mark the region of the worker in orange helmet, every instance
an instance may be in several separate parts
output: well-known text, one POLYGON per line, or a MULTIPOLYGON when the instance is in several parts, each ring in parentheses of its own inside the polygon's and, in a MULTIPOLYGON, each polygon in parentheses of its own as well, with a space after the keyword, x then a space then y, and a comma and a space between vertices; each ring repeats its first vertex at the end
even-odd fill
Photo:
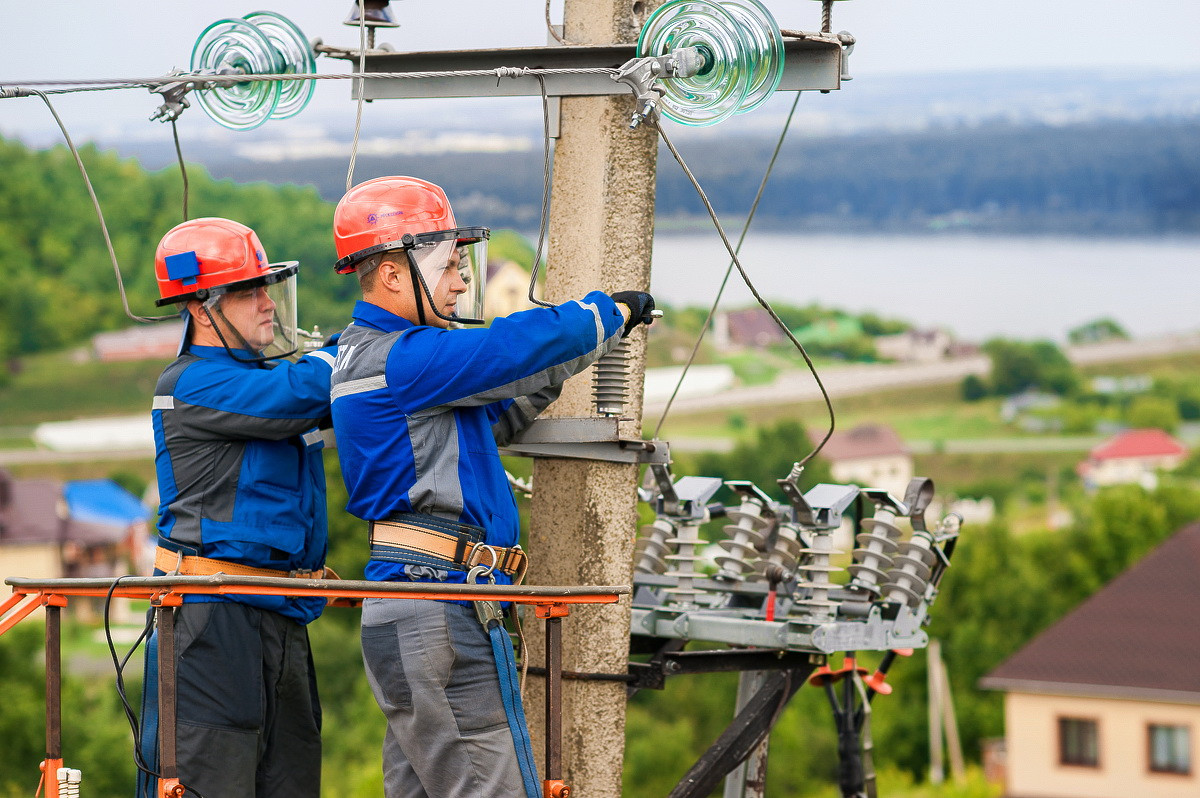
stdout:
MULTIPOLYGON (((336 271, 357 274, 363 294, 341 339, 332 384, 332 414, 350 513, 369 522, 371 557, 364 576, 373 581, 460 583, 481 578, 505 585, 521 581, 528 560, 518 544, 520 518, 497 451, 559 395, 562 383, 611 350, 637 326, 652 321, 653 299, 644 292, 591 293, 576 301, 514 313, 483 326, 482 305, 488 228, 459 226, 442 188, 414 177, 391 176, 367 181, 348 191, 335 210, 336 271)), ((366 599, 362 613, 362 647, 369 682, 388 723, 383 752, 385 794, 391 798, 541 795, 513 668, 512 644, 495 613, 477 612, 469 602, 398 599, 366 599)))
MULTIPOLYGON (((155 268, 162 305, 177 304, 186 322, 180 354, 163 372, 156 387, 152 410, 160 500, 155 574, 207 575, 216 573, 321 579, 327 547, 327 519, 320 422, 329 416, 329 388, 336 346, 313 351, 293 362, 278 359, 296 352, 295 262, 271 264, 255 231, 237 222, 217 217, 186 221, 166 233, 157 248, 155 268)), ((306 627, 323 609, 324 599, 257 595, 191 595, 176 613, 175 636, 177 679, 177 756, 179 780, 192 792, 209 796, 318 797, 320 780, 320 710, 306 627)), ((157 680, 147 673, 139 756, 148 771, 156 770, 157 680)), ((139 776, 139 796, 158 794, 146 773, 139 776)))

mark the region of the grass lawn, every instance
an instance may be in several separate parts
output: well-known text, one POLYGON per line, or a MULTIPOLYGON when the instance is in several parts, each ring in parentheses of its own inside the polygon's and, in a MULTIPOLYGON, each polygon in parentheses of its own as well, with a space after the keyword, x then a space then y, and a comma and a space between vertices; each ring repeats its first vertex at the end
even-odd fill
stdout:
MULTIPOLYGON (((950 384, 883 391, 836 399, 834 405, 838 428, 844 430, 865 422, 888 423, 906 440, 940 440, 1021 436, 1026 434, 1000 420, 1000 398, 990 398, 974 403, 963 403, 957 384, 950 384)), ((733 410, 726 409, 687 414, 673 409, 664 428, 664 436, 729 438, 745 435, 755 426, 773 424, 786 419, 799 419, 811 433, 826 429, 829 414, 821 401, 806 401, 733 410)), ((657 415, 651 420, 657 424, 657 415)))
POLYGON ((940 491, 951 490, 986 482, 1015 484, 1023 480, 1050 479, 1052 474, 1059 476, 1061 480, 1063 469, 1072 469, 1085 456, 1080 452, 1036 452, 1002 453, 991 452, 987 453, 938 453, 913 456, 915 474, 932 478, 940 491))
MULTIPOLYGON (((169 361, 158 360, 106 363, 92 360, 78 361, 73 352, 60 352, 21 358, 21 369, 6 386, 0 387, 0 416, 6 428, 31 427, 41 422, 80 418, 149 413, 154 386, 160 373, 169 361)), ((9 445, 10 441, 4 440, 5 448, 18 448, 9 445)))

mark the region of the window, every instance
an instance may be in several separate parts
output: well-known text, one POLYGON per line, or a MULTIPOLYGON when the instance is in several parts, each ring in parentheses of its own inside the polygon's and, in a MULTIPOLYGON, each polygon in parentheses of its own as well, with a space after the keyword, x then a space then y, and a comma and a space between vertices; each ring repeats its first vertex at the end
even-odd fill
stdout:
POLYGON ((1060 764, 1091 767, 1099 767, 1098 744, 1098 725, 1095 720, 1072 718, 1059 718, 1059 742, 1060 764))
POLYGON ((1151 772, 1185 774, 1191 774, 1190 760, 1191 756, 1190 727, 1150 724, 1148 728, 1149 740, 1149 768, 1151 772))

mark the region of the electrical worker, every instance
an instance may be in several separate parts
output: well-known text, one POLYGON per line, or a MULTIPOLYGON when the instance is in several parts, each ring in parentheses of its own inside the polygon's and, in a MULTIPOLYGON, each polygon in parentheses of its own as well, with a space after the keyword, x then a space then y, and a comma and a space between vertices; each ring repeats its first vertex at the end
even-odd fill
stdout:
MULTIPOLYGON (((458 227, 443 189, 413 177, 382 177, 351 188, 335 209, 336 272, 357 274, 364 295, 341 337, 332 386, 332 413, 350 513, 370 523, 371 559, 364 573, 368 580, 464 583, 473 567, 491 568, 498 585, 523 577, 527 557, 517 544, 520 518, 497 451, 559 395, 562 382, 614 348, 638 323, 650 323, 653 299, 642 292, 590 293, 581 300, 497 318, 487 328, 481 326, 488 229, 458 227)), ((383 749, 385 795, 394 798, 540 795, 519 696, 511 697, 512 645, 497 622, 477 615, 470 602, 368 598, 362 608, 362 647, 369 682, 388 723, 383 749)))
MULTIPOLYGON (((165 234, 157 249, 155 267, 161 297, 157 305, 178 304, 186 324, 180 356, 161 373, 152 404, 160 501, 155 574, 211 575, 216 573, 321 579, 328 544, 320 420, 328 418, 330 380, 336 347, 321 348, 293 361, 278 360, 296 352, 295 262, 269 264, 256 232, 239 223, 219 217, 186 221, 165 234)), ((177 612, 174 631, 177 662, 177 753, 179 781, 190 790, 210 798, 320 795, 320 709, 306 626, 322 612, 324 599, 261 595, 191 595, 177 612)), ((154 769, 157 724, 155 663, 148 649, 141 746, 144 760, 154 769)), ((139 795, 149 781, 139 776, 139 795)))

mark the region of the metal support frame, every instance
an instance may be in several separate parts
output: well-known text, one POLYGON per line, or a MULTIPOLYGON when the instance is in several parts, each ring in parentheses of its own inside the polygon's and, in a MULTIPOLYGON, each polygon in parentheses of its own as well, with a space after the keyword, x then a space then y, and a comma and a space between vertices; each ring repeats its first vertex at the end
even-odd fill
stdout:
POLYGON ((46 602, 45 628, 46 738, 46 758, 41 765, 47 798, 58 798, 57 770, 63 766, 61 736, 61 608, 66 604, 65 600, 46 602))
POLYGON ((745 760, 766 737, 782 710, 804 683, 814 666, 807 665, 773 672, 765 678, 762 686, 747 702, 731 723, 670 792, 668 798, 703 798, 711 793, 725 776, 745 760))
POLYGON ((13 587, 14 596, 0 605, 0 635, 39 606, 46 606, 46 758, 41 764, 46 798, 59 798, 57 772, 62 766, 61 725, 61 608, 67 605, 68 596, 83 596, 149 599, 155 612, 158 629, 159 705, 159 765, 158 798, 181 798, 185 789, 178 779, 176 739, 176 688, 174 611, 188 594, 222 595, 253 594, 326 597, 338 606, 357 606, 366 597, 486 601, 505 601, 534 605, 536 616, 546 620, 546 669, 549 674, 546 708, 546 777, 543 783, 544 798, 569 798, 571 788, 562 780, 562 619, 568 615, 571 604, 612 604, 631 589, 627 586, 507 586, 462 584, 384 583, 355 580, 304 580, 217 575, 211 576, 123 577, 115 590, 110 579, 32 579, 9 577, 4 582, 13 587))
POLYGON ((501 454, 548 458, 584 459, 618 463, 639 463, 666 464, 670 462, 670 451, 668 442, 622 439, 619 432, 619 419, 595 417, 539 418, 506 446, 500 449, 501 454))
MULTIPOLYGON (((407 73, 493 70, 503 67, 550 69, 617 69, 636 56, 636 44, 525 47, 482 50, 398 52, 368 51, 364 57, 366 73, 407 73)), ((419 79, 376 79, 350 82, 355 93, 361 84, 365 100, 390 99, 471 97, 541 96, 541 85, 538 78, 531 76, 500 79, 494 76, 432 76, 419 79)), ((785 91, 808 90, 830 91, 839 89, 843 76, 842 61, 845 36, 805 32, 804 38, 784 38, 784 71, 778 89, 785 91)), ((546 94, 552 97, 621 95, 630 93, 630 88, 601 73, 561 73, 544 76, 546 94)), ((318 50, 328 56, 358 62, 358 51, 322 46, 318 50)))

